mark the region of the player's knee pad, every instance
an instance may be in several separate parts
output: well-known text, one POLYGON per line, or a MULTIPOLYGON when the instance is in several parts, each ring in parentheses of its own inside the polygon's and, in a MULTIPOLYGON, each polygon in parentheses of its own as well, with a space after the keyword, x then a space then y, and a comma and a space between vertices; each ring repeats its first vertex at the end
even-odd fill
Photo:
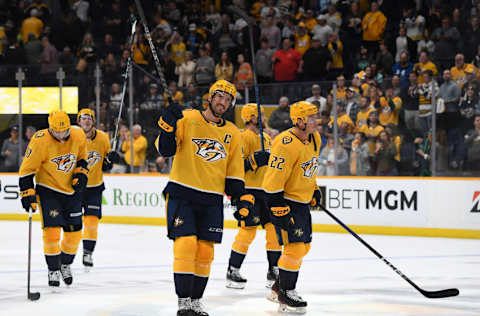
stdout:
POLYGON ((60 246, 59 244, 61 232, 61 228, 59 227, 45 227, 43 230, 44 254, 49 255, 56 255, 60 254, 60 246))
POLYGON ((248 251, 249 246, 253 241, 256 235, 256 232, 257 226, 250 226, 246 227, 240 227, 238 232, 235 238, 235 240, 232 246, 232 249, 237 252, 242 254, 246 254, 248 251))
POLYGON ((282 249, 280 244, 279 244, 277 235, 273 224, 269 223, 267 223, 264 228, 265 228, 266 234, 266 250, 273 251, 279 251, 282 249))
POLYGON ((196 257, 195 274, 204 277, 208 277, 210 273, 210 265, 214 258, 214 243, 210 241, 200 240, 198 242, 196 257))
POLYGON ((301 265, 304 256, 306 252, 305 243, 290 243, 284 246, 283 252, 278 262, 279 268, 290 271, 298 271, 301 265))
POLYGON ((175 239, 174 244, 174 263, 173 268, 174 272, 181 273, 194 273, 195 269, 195 259, 197 251, 198 244, 196 236, 183 236, 175 239))
POLYGON ((82 234, 81 230, 77 231, 69 232, 64 232, 63 241, 62 239, 61 248, 62 252, 73 255, 75 255, 77 251, 78 247, 79 244, 82 238, 82 234))
POLYGON ((84 226, 83 235, 83 239, 90 240, 97 240, 98 230, 99 219, 97 216, 87 215, 88 216, 84 216, 83 221, 84 226))

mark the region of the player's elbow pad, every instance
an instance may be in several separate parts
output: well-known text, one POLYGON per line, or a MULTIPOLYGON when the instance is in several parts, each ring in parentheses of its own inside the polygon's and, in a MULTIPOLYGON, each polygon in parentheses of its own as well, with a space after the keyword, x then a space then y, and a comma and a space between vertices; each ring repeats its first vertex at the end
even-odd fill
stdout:
POLYGON ((164 157, 171 157, 175 155, 176 151, 177 144, 176 143, 175 134, 173 133, 167 133, 161 132, 159 136, 158 150, 160 154, 164 157))

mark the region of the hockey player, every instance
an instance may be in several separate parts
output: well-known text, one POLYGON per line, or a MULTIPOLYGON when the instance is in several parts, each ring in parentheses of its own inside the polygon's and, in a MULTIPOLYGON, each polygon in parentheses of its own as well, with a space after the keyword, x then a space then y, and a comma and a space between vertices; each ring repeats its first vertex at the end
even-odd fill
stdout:
POLYGON ((208 106, 204 111, 190 110, 182 112, 178 104, 173 103, 166 107, 159 121, 159 125, 161 129, 157 144, 160 154, 165 157, 175 155, 169 181, 163 192, 166 202, 168 237, 174 241, 174 261, 173 266, 175 287, 179 306, 177 315, 208 316, 200 301, 205 290, 210 272, 210 266, 214 256, 214 243, 221 243, 223 228, 223 193, 230 195, 237 206, 237 210, 234 214, 237 220, 250 221, 255 197, 245 192, 241 137, 240 132, 233 124, 222 119, 222 115, 235 103, 236 89, 234 85, 224 80, 219 80, 209 88, 208 106))
POLYGON ((108 135, 102 131, 98 130, 94 127, 95 123, 95 113, 90 109, 86 108, 79 111, 77 115, 77 123, 83 130, 87 138, 87 160, 89 172, 88 182, 86 188, 83 193, 82 202, 84 211, 83 216, 83 265, 88 268, 93 266, 93 260, 92 256, 96 243, 98 232, 98 223, 102 216, 101 206, 102 204, 102 193, 105 188, 103 181, 103 171, 107 171, 112 169, 114 163, 118 163, 120 159, 117 152, 111 151, 108 135))
POLYGON ((290 114, 294 126, 278 135, 273 142, 268 167, 264 176, 263 187, 268 198, 268 204, 272 214, 272 222, 276 227, 280 244, 284 247, 278 263, 279 271, 279 279, 272 285, 272 301, 278 298, 281 313, 291 311, 298 313, 305 313, 307 304, 295 291, 299 271, 303 257, 309 252, 312 235, 312 228, 310 211, 309 206, 317 206, 320 201, 320 193, 316 184, 316 177, 319 166, 319 150, 321 143, 320 135, 316 130, 317 123, 316 118, 317 110, 315 106, 303 101, 292 104, 290 114))
MULTIPOLYGON (((232 288, 243 289, 247 280, 241 276, 239 270, 247 253, 249 246, 255 238, 257 226, 262 225, 266 231, 266 245, 268 265, 267 280, 267 287, 270 288, 278 275, 278 270, 277 263, 281 253, 281 247, 278 242, 275 230, 270 219, 270 212, 265 201, 262 185, 263 179, 270 154, 271 140, 270 136, 263 132, 265 152, 261 150, 261 141, 259 130, 258 110, 256 104, 247 104, 242 107, 241 113, 241 117, 246 125, 245 130, 241 132, 242 137, 245 177, 245 187, 248 193, 255 197, 255 207, 250 221, 238 221, 239 230, 232 247, 226 279, 228 288, 232 288)), ((262 113, 262 125, 264 128, 264 119, 265 117, 262 113)), ((260 108, 263 113, 263 107, 260 108)))
POLYGON ((59 287, 61 276, 66 285, 70 285, 73 281, 70 265, 73 261, 82 237, 82 224, 81 193, 87 184, 88 178, 86 139, 84 132, 79 128, 70 126, 70 120, 65 111, 55 110, 50 113, 48 118, 49 128, 37 131, 32 138, 29 144, 19 171, 19 183, 22 206, 28 212, 30 208, 34 211, 39 208, 42 220, 44 251, 48 269, 48 281, 50 287, 59 287), (61 229, 63 229, 63 239, 60 244, 61 229), (34 176, 36 184, 34 189, 34 176))

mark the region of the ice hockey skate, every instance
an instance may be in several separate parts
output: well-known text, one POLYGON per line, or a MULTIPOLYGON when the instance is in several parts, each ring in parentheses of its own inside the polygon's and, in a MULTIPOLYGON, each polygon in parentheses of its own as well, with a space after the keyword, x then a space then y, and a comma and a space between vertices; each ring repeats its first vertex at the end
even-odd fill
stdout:
POLYGON ((240 275, 239 269, 231 266, 228 267, 226 278, 227 278, 226 288, 240 289, 244 289, 246 284, 247 280, 240 275))
POLYGON ((194 316, 208 316, 210 315, 206 312, 205 311, 200 299, 192 299, 191 302, 191 308, 192 310, 191 315, 194 316))
POLYGON ((278 300, 280 305, 278 311, 281 313, 306 314, 306 310, 307 302, 300 297, 295 290, 284 290, 280 288, 278 292, 278 300))
POLYGON ((66 285, 71 285, 73 281, 70 265, 64 264, 62 264, 60 270, 62 278, 66 285))
POLYGON ((83 256, 83 264, 87 273, 93 266, 93 262, 92 253, 87 251, 84 251, 83 256))
POLYGON ((54 288, 58 288, 60 285, 60 271, 58 270, 53 271, 49 270, 48 273, 48 283, 50 287, 54 288))
POLYGON ((178 298, 178 310, 176 315, 179 316, 192 316, 193 310, 192 312, 191 305, 191 300, 188 296, 188 298, 178 298))
POLYGON ((272 288, 273 285, 276 280, 278 279, 279 271, 278 267, 274 266, 276 267, 272 267, 268 269, 267 275, 266 288, 272 288))

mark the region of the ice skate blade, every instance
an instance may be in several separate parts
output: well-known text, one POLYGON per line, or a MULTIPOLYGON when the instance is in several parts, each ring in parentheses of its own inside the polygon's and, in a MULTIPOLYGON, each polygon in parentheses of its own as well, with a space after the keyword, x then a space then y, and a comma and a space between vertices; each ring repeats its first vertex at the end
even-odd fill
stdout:
POLYGON ((49 284, 49 288, 52 294, 53 293, 61 293, 62 290, 61 290, 60 286, 50 286, 49 284))
POLYGON ((227 288, 236 289, 244 289, 245 287, 245 283, 241 283, 232 281, 227 281, 226 286, 227 288))
POLYGON ((278 294, 272 290, 267 294, 267 299, 272 302, 277 303, 278 303, 278 294))
POLYGON ((92 267, 90 266, 84 266, 84 272, 89 273, 92 269, 92 267))
POLYGON ((305 314, 306 312, 306 307, 291 307, 285 304, 280 303, 278 311, 279 313, 292 314, 305 314))

